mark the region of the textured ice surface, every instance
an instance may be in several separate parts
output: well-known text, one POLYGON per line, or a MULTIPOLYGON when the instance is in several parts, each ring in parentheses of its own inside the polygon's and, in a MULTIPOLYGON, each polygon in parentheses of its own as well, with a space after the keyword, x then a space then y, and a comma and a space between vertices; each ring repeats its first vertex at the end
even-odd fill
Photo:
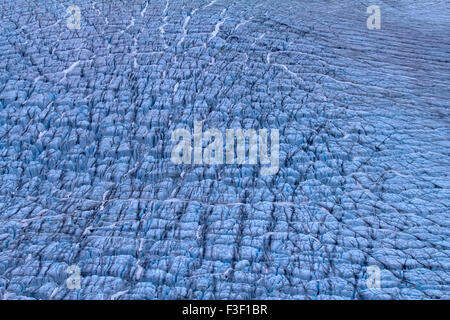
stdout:
POLYGON ((11 299, 180 299, 305 299, 450 298, 450 182, 450 109, 450 6, 448 1, 327 1, 323 0, 233 1, 56 1, 0 0, 0 297, 11 299), (192 128, 194 120, 202 120, 204 128, 276 128, 280 130, 280 171, 274 176, 261 176, 257 165, 174 165, 170 160, 172 131, 177 128, 192 128), (367 6, 379 4, 382 15, 381 30, 367 30, 367 6), (76 3, 81 8, 81 29, 68 30, 66 8, 76 3), (76 264, 81 270, 81 290, 66 288, 67 267, 76 264), (381 269, 381 290, 367 289, 367 267, 374 265, 381 269))

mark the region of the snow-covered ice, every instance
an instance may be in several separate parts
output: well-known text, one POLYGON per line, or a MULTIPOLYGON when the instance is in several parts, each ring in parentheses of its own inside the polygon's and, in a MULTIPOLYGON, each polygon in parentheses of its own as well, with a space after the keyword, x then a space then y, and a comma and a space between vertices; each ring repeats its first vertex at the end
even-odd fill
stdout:
POLYGON ((367 9, 373 1, 270 1, 182 0, 77 1, 81 14, 81 29, 69 30, 66 25, 68 1, 0 0, 0 299, 427 299, 450 298, 450 180, 450 88, 450 8, 447 1, 427 0, 418 2, 377 0, 381 10, 381 30, 366 29, 367 9), (170 161, 172 132, 179 127, 192 131, 194 121, 203 121, 203 128, 279 129, 280 144, 279 173, 271 176, 261 175, 258 165, 175 165, 170 161), (69 265, 81 269, 81 289, 73 290, 66 286, 69 265), (367 288, 368 268, 376 265, 381 271, 381 289, 367 288))

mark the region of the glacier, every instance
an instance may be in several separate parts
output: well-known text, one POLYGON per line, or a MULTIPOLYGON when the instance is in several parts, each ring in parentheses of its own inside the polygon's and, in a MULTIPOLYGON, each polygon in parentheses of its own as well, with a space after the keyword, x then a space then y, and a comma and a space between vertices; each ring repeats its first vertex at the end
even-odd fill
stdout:
POLYGON ((203 0, 55 1, 0 0, 0 298, 7 299, 450 299, 450 111, 450 3, 437 0, 410 1, 264 0, 203 0), (274 175, 261 175, 259 166, 243 164, 200 165, 171 163, 172 132, 179 128, 193 129, 194 121, 203 121, 204 128, 279 129, 279 172, 274 175), (368 30, 366 8, 377 4, 381 10, 381 30, 368 30), (79 5, 81 18, 80 29, 68 29, 66 8, 79 5), (371 265, 380 269, 380 289, 367 287, 371 265), (71 265, 79 269, 79 289, 67 286, 71 265))

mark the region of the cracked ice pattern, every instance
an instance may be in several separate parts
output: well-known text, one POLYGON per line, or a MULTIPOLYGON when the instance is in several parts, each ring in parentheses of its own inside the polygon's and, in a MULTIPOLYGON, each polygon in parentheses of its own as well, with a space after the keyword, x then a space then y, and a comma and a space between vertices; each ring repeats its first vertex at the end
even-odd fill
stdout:
POLYGON ((382 11, 382 30, 375 31, 366 29, 368 1, 236 1, 77 1, 82 13, 81 30, 68 30, 66 9, 74 2, 1 0, 0 7, 0 296, 4 298, 67 299, 167 299, 171 298, 218 299, 299 299, 450 298, 449 161, 450 12, 448 1, 377 1, 382 11), (178 127, 192 128, 193 120, 203 120, 204 128, 278 128, 280 132, 280 172, 274 176, 261 176, 256 165, 176 166, 170 162, 171 132, 178 127), (366 289, 367 266, 378 265, 382 271, 380 291, 366 289), (81 268, 81 290, 68 290, 66 268, 75 264, 81 268))

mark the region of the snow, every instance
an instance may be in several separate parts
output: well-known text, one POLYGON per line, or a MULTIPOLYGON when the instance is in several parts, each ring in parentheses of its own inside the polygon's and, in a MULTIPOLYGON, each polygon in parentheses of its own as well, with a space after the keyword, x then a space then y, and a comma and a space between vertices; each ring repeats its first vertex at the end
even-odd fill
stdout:
POLYGON ((372 4, 348 1, 226 1, 129 1, 126 6, 114 1, 107 5, 80 0, 81 30, 67 29, 65 6, 43 1, 37 7, 24 0, 0 2, 0 275, 0 299, 450 299, 450 252, 450 160, 449 92, 450 80, 450 13, 444 0, 426 0, 413 4, 405 0, 377 2, 381 9, 381 30, 366 29, 366 7, 372 4), (272 176, 261 175, 259 165, 176 165, 171 162, 172 132, 180 127, 192 132, 194 121, 202 121, 203 129, 279 129, 280 144, 279 172, 272 176), (66 285, 68 267, 74 265, 81 269, 81 290, 70 290, 66 285), (368 267, 377 266, 381 271, 381 290, 367 288, 368 267))

